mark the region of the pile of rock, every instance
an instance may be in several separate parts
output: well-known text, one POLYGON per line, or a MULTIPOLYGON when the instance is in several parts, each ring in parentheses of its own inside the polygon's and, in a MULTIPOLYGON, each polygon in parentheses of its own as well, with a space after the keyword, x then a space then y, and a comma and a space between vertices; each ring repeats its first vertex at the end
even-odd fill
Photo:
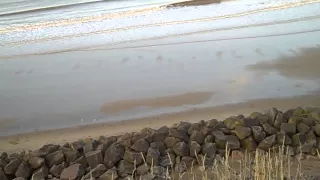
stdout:
POLYGON ((180 173, 186 171, 188 167, 198 164, 208 166, 212 165, 215 159, 220 158, 226 154, 226 145, 231 152, 252 151, 259 149, 265 151, 283 144, 289 147, 286 152, 293 156, 298 153, 316 155, 320 146, 320 108, 299 108, 301 107, 282 112, 273 107, 264 114, 256 112, 252 113, 247 117, 241 115, 230 117, 222 121, 215 120, 201 121, 197 123, 181 122, 170 127, 163 126, 157 130, 146 128, 138 133, 128 133, 121 136, 101 137, 96 140, 91 139, 81 140, 61 146, 49 144, 35 151, 17 153, 9 155, 2 153, 0 159, 0 180, 19 179, 19 180, 28 179, 36 180, 47 179, 73 180, 78 179, 97 179, 101 180, 118 179, 133 177, 140 177, 144 179, 163 178, 173 171, 180 173))

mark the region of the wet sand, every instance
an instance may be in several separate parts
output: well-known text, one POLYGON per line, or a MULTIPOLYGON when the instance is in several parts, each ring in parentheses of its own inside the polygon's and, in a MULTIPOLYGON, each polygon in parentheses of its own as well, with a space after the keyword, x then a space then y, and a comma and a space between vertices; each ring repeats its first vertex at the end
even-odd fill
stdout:
POLYGON ((123 133, 138 131, 146 127, 154 128, 158 128, 165 125, 169 126, 180 121, 197 122, 201 120, 208 120, 214 118, 222 121, 226 117, 240 114, 249 115, 249 113, 256 111, 262 112, 271 107, 276 107, 281 110, 283 110, 300 106, 320 106, 320 96, 319 92, 314 94, 285 98, 273 98, 254 100, 242 103, 230 104, 213 107, 195 109, 174 113, 165 114, 144 118, 133 119, 119 122, 107 123, 102 123, 76 127, 45 131, 37 131, 29 133, 0 137, 0 152, 4 151, 7 152, 14 152, 24 150, 33 150, 39 148, 43 145, 49 143, 62 144, 66 142, 74 141, 83 138, 95 138, 102 135, 107 136, 125 134, 123 133))

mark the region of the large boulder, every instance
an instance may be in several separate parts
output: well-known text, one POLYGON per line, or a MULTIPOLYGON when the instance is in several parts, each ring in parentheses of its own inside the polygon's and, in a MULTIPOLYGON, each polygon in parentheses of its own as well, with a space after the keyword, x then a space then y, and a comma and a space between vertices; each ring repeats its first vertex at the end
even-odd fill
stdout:
POLYGON ((167 135, 167 133, 161 132, 156 131, 156 132, 153 133, 151 137, 152 137, 152 142, 159 142, 164 141, 167 135))
POLYGON ((16 158, 12 160, 4 167, 4 171, 6 175, 7 174, 10 175, 15 173, 19 166, 20 166, 21 162, 19 158, 16 158))
POLYGON ((99 180, 114 180, 118 178, 118 174, 117 169, 118 168, 114 167, 110 169, 109 169, 103 174, 97 179, 99 180))
POLYGON ((320 124, 315 124, 315 126, 313 126, 313 130, 319 137, 320 135, 320 124))
POLYGON ((103 163, 103 159, 102 152, 99 150, 95 151, 87 152, 85 155, 85 156, 89 165, 91 168, 95 168, 98 164, 102 164, 103 163))
POLYGON ((74 161, 79 157, 79 152, 75 150, 65 150, 67 151, 63 151, 65 158, 66 163, 69 164, 74 161))
POLYGON ((54 165, 50 168, 49 172, 51 172, 49 173, 56 177, 59 178, 62 172, 66 166, 64 162, 58 165, 54 165))
POLYGON ((189 142, 189 137, 187 131, 184 131, 176 129, 169 129, 169 136, 177 138, 182 140, 186 142, 189 142))
POLYGON ((191 124, 191 125, 188 130, 188 134, 190 135, 195 131, 201 131, 202 125, 199 123, 195 123, 191 124))
POLYGON ((29 166, 33 169, 37 169, 45 165, 45 160, 43 158, 39 157, 35 157, 37 156, 30 158, 28 161, 29 166))
POLYGON ((267 123, 263 123, 265 124, 262 124, 262 126, 264 130, 267 134, 268 135, 272 135, 277 133, 278 131, 278 129, 277 129, 271 125, 267 123))
POLYGON ((116 163, 120 161, 123 157, 125 150, 124 146, 120 144, 116 143, 112 145, 105 151, 104 164, 108 167, 106 168, 111 168, 115 166, 116 163))
POLYGON ((313 131, 311 129, 310 131, 306 133, 306 141, 308 144, 312 144, 314 146, 318 145, 317 144, 317 138, 313 131))
POLYGON ((274 127, 275 127, 279 129, 281 125, 282 122, 283 124, 284 120, 283 113, 282 112, 278 112, 278 113, 274 121, 274 125, 273 123, 274 127))
POLYGON ((34 180, 43 180, 47 178, 48 174, 48 168, 46 166, 42 166, 42 167, 35 171, 32 176, 31 179, 34 180))
POLYGON ((138 165, 142 164, 143 160, 143 154, 141 152, 137 152, 127 149, 126 149, 124 154, 123 159, 129 162, 134 163, 137 165, 138 165))
POLYGON ((150 169, 150 165, 149 165, 146 163, 143 164, 138 167, 137 167, 136 171, 138 175, 143 175, 147 173, 148 173, 148 172, 150 169))
POLYGON ((81 164, 85 166, 89 165, 88 164, 88 163, 85 156, 80 156, 80 157, 76 159, 76 160, 71 163, 72 164, 81 164))
POLYGON ((28 178, 31 174, 31 169, 26 162, 22 162, 19 166, 16 172, 15 171, 15 176, 18 177, 28 178))
POLYGON ((168 153, 167 155, 160 158, 160 165, 163 167, 174 167, 176 163, 176 156, 172 153, 168 153))
POLYGON ((174 137, 166 137, 165 141, 164 142, 164 143, 167 148, 171 148, 176 144, 179 142, 183 141, 182 140, 178 138, 174 137))
POLYGON ((89 173, 87 173, 84 177, 84 179, 97 178, 103 174, 107 171, 107 167, 103 164, 98 164, 95 168, 91 169, 89 173))
POLYGON ((247 150, 248 151, 252 151, 256 150, 257 145, 255 141, 252 136, 250 136, 246 138, 241 140, 241 146, 242 148, 247 150))
POLYGON ((261 142, 264 138, 265 140, 266 134, 261 126, 252 126, 251 129, 252 129, 252 133, 253 137, 256 142, 261 142))
POLYGON ((282 131, 286 133, 287 135, 291 136, 296 133, 296 124, 294 123, 282 123, 280 127, 280 131, 282 131))
POLYGON ((292 142, 293 146, 300 146, 306 143, 306 135, 301 133, 297 133, 296 135, 295 133, 292 137, 292 142))
MULTIPOLYGON (((228 147, 228 149, 229 149, 233 150, 241 148, 240 147, 240 142, 238 137, 234 135, 227 135, 226 138, 226 142, 228 143, 226 143, 228 147)), ((222 148, 223 149, 226 147, 222 148)), ((218 148, 220 148, 219 146, 218 148)))
POLYGON ((290 145, 292 144, 292 140, 291 139, 285 132, 281 131, 277 133, 277 144, 282 145, 290 145))
POLYGON ((225 148, 226 144, 226 135, 221 131, 213 131, 212 134, 214 141, 216 144, 217 148, 225 148))
POLYGON ((8 180, 8 179, 3 171, 1 167, 0 168, 0 179, 3 180, 8 180))
POLYGON ((268 123, 271 125, 273 125, 277 116, 279 112, 275 107, 272 108, 266 111, 266 115, 268 118, 268 123))
POLYGON ((51 153, 52 153, 58 150, 60 146, 58 145, 51 144, 47 144, 43 146, 40 149, 36 150, 33 152, 35 156, 42 157, 44 157, 51 153))
POLYGON ((147 163, 151 165, 157 165, 159 164, 159 160, 160 156, 161 155, 159 150, 157 149, 153 149, 155 148, 150 147, 148 150, 146 158, 147 163))
POLYGON ((198 131, 194 131, 191 135, 190 137, 190 141, 195 141, 199 143, 199 144, 203 144, 204 140, 205 137, 203 133, 198 131))
POLYGON ((258 148, 263 150, 267 150, 266 151, 274 145, 276 144, 276 134, 272 135, 267 137, 259 143, 258 148))
POLYGON ((226 118, 223 122, 226 127, 227 128, 231 130, 232 130, 237 126, 243 126, 244 124, 243 119, 241 119, 237 117, 231 116, 233 117, 226 118))
POLYGON ((297 125, 297 129, 299 133, 306 133, 310 130, 310 126, 309 126, 304 123, 300 123, 297 125))
POLYGON ((141 139, 139 140, 138 140, 131 146, 131 150, 132 149, 139 152, 147 153, 147 152, 149 148, 149 144, 145 139, 141 139))
POLYGON ((216 144, 214 143, 205 143, 202 148, 202 154, 209 158, 214 158, 216 154, 217 150, 216 144))
POLYGON ((59 150, 60 151, 56 151, 47 155, 45 161, 46 159, 46 164, 47 164, 49 168, 53 166, 54 165, 56 165, 61 164, 64 160, 64 156, 63 152, 59 150))
POLYGON ((118 172, 119 176, 124 177, 129 176, 127 175, 132 175, 135 168, 133 163, 129 162, 125 160, 121 160, 118 165, 118 172))
POLYGON ((175 146, 174 144, 173 150, 176 155, 181 156, 188 156, 190 151, 188 145, 184 142, 181 142, 177 143, 175 146))
POLYGON ((190 156, 195 156, 193 157, 197 156, 197 154, 201 151, 201 147, 199 143, 195 141, 191 141, 189 145, 190 147, 189 146, 190 152, 190 156))
POLYGON ((74 164, 64 169, 61 174, 60 177, 61 180, 80 180, 80 179, 85 173, 85 167, 83 165, 79 164, 74 164))
POLYGON ((253 119, 257 121, 258 123, 259 121, 259 124, 267 123, 268 121, 268 117, 259 112, 254 112, 250 114, 249 117, 251 119, 253 119))
POLYGON ((246 138, 250 136, 251 136, 252 130, 251 132, 251 128, 247 127, 240 126, 236 126, 233 132, 234 132, 237 137, 241 140, 246 138))
POLYGON ((165 155, 165 152, 166 148, 163 142, 158 141, 156 142, 152 142, 150 145, 151 148, 159 150, 159 151, 161 155, 165 155))

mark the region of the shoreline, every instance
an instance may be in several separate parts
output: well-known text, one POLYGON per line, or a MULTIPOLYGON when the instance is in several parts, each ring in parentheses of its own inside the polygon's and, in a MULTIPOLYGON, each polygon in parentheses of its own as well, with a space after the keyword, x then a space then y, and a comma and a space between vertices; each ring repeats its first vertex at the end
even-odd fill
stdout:
POLYGON ((272 107, 276 107, 280 110, 294 108, 301 106, 311 106, 315 107, 320 106, 320 96, 319 92, 314 94, 310 94, 298 96, 281 98, 258 99, 245 102, 198 109, 194 109, 189 111, 184 111, 177 113, 164 114, 157 116, 134 119, 130 119, 118 122, 101 123, 60 129, 46 130, 0 137, 0 152, 6 152, 10 153, 15 152, 33 150, 39 148, 45 144, 61 144, 85 138, 96 138, 102 135, 104 136, 119 135, 129 132, 136 132, 146 127, 153 128, 158 128, 162 126, 170 126, 175 123, 182 121, 191 122, 198 122, 201 120, 217 119, 221 121, 230 116, 238 114, 246 115, 255 111, 262 112, 272 107))

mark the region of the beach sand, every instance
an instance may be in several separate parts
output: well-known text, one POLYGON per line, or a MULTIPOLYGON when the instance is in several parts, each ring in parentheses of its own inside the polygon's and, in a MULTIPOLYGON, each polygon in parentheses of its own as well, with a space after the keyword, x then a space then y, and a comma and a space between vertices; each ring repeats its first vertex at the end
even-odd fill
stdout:
POLYGON ((10 153, 25 150, 34 150, 48 143, 58 144, 62 144, 66 142, 71 142, 83 138, 95 138, 104 135, 104 136, 119 135, 129 132, 133 132, 138 131, 146 127, 154 128, 158 128, 165 125, 169 126, 180 121, 199 122, 197 121, 204 120, 214 119, 222 120, 229 116, 241 114, 247 115, 252 112, 257 111, 262 112, 272 107, 276 107, 283 110, 300 106, 320 106, 320 94, 316 93, 312 94, 285 98, 263 99, 234 104, 229 104, 221 106, 211 107, 199 109, 192 109, 194 110, 170 114, 165 114, 158 116, 137 119, 133 119, 119 122, 96 124, 62 129, 43 131, 37 131, 29 133, 3 137, 0 137, 0 152, 4 151, 10 153))

